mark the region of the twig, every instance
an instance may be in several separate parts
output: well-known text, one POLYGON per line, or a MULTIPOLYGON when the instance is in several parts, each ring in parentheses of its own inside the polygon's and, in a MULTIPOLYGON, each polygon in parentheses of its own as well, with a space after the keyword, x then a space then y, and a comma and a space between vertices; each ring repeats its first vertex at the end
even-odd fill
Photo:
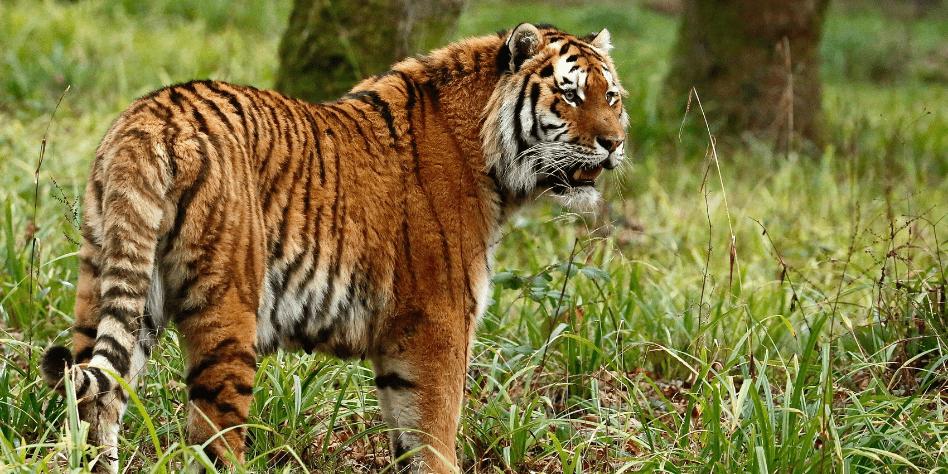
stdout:
MULTIPOLYGON (((46 126, 42 140, 38 164, 34 174, 34 185, 33 216, 32 221, 35 227, 37 218, 38 206, 38 190, 39 176, 45 154, 49 129, 54 116, 71 85, 67 85, 50 116, 46 126)), ((36 246, 38 238, 35 234, 31 237, 30 272, 30 283, 29 287, 30 299, 30 307, 35 306, 34 295, 34 275, 36 255, 36 246)), ((32 360, 32 332, 33 327, 32 324, 28 328, 27 338, 28 340, 28 360, 32 360)), ((28 373, 27 378, 32 380, 32 364, 28 364, 28 373)))
MULTIPOLYGON (((798 306, 803 314, 799 296, 792 282, 790 274, 791 269, 783 259, 776 245, 766 227, 758 219, 750 218, 761 227, 763 236, 766 236, 781 267, 781 287, 784 280, 786 280, 793 294, 789 311, 791 314, 798 306)), ((808 330, 813 330, 804 316, 803 321, 807 326, 808 330)))
POLYGON ((548 350, 551 343, 552 335, 560 315, 556 313, 557 309, 562 307, 562 302, 564 298, 567 284, 571 273, 570 271, 573 266, 573 263, 575 259, 577 246, 579 240, 577 236, 574 240, 567 266, 564 280, 560 295, 556 307, 554 307, 554 313, 550 325, 550 332, 547 339, 541 359, 541 361, 536 371, 537 374, 542 373, 546 360, 548 354, 548 350))

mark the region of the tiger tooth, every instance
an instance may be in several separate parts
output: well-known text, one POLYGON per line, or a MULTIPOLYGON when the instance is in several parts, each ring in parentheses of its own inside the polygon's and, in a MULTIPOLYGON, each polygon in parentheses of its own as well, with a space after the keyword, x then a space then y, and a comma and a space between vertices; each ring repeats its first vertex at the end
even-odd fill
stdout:
POLYGON ((603 167, 598 167, 591 170, 585 170, 581 168, 577 169, 572 176, 575 181, 593 181, 599 176, 602 171, 603 167))

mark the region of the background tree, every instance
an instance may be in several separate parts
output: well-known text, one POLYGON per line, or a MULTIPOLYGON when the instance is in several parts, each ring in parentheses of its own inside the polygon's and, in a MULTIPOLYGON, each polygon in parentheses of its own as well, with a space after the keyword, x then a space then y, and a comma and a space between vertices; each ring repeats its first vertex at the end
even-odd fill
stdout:
POLYGON ((685 104, 691 87, 697 90, 709 120, 719 127, 717 133, 721 135, 739 134, 748 131, 759 137, 776 139, 778 148, 791 145, 793 140, 799 137, 818 145, 823 142, 820 75, 819 70, 819 43, 829 0, 683 0, 682 19, 665 91, 669 106, 685 104))
POLYGON ((280 64, 275 85, 276 89, 292 96, 311 101, 329 100, 341 96, 364 77, 384 71, 393 63, 407 56, 427 51, 443 44, 447 36, 454 31, 464 0, 296 0, 279 49, 280 64))

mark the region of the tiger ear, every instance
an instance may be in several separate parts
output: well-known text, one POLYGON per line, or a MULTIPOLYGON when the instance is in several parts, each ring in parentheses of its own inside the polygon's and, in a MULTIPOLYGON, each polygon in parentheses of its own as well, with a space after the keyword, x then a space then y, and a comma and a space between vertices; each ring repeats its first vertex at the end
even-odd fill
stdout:
POLYGON ((525 61, 534 55, 539 51, 540 37, 539 30, 533 25, 529 23, 522 23, 515 28, 510 34, 501 50, 498 54, 497 65, 501 72, 516 72, 525 61))
POLYGON ((610 51, 614 48, 611 42, 611 35, 607 29, 603 29, 589 41, 592 45, 608 53, 610 51))

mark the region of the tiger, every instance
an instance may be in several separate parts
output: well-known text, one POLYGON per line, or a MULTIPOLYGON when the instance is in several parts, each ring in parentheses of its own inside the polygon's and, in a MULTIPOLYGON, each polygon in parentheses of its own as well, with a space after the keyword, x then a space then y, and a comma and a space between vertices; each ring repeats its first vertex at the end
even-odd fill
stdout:
POLYGON ((343 359, 369 359, 383 422, 387 424, 391 452, 400 469, 441 474, 457 471, 456 438, 475 329, 488 304, 494 252, 507 218, 522 205, 548 194, 569 207, 587 209, 602 198, 595 184, 602 171, 624 163, 627 120, 608 29, 579 38, 549 25, 522 24, 510 31, 465 40, 394 64, 387 72, 365 79, 339 100, 312 104, 270 91, 205 79, 162 88, 134 101, 110 127, 95 152, 85 193, 72 350, 54 345, 43 355, 42 370, 46 384, 64 394, 65 376, 73 382, 80 418, 90 424, 88 443, 101 446, 105 461, 92 466, 96 472, 118 472, 118 429, 130 397, 118 378, 132 388, 168 322, 175 323, 185 360, 188 403, 186 442, 203 448, 219 468, 244 463, 248 415, 259 358, 280 349, 324 353, 343 359))

